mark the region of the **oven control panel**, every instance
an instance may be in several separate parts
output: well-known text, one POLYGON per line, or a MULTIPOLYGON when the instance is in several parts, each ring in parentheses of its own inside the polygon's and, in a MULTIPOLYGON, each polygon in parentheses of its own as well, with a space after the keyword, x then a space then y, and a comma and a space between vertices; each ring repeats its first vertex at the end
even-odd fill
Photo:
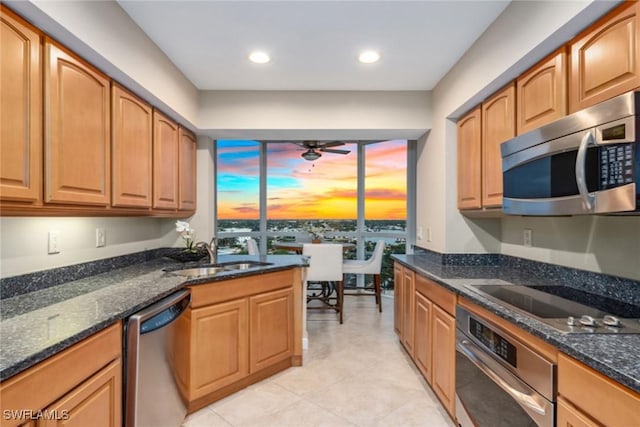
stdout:
POLYGON ((485 346, 486 348, 511 365, 517 368, 517 352, 516 347, 490 328, 472 317, 469 317, 469 333, 485 346))

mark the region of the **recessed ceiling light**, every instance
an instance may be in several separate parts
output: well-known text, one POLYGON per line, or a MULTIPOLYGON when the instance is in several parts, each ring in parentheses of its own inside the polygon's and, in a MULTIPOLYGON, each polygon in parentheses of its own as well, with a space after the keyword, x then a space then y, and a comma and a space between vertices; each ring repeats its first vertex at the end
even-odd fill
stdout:
POLYGON ((362 63, 367 63, 365 64, 373 63, 377 62, 380 58, 380 54, 378 52, 371 50, 367 50, 369 51, 364 51, 358 56, 358 60, 362 63))
POLYGON ((249 54, 249 60, 255 63, 262 64, 270 62, 271 58, 270 57, 267 53, 260 51, 254 51, 249 54))

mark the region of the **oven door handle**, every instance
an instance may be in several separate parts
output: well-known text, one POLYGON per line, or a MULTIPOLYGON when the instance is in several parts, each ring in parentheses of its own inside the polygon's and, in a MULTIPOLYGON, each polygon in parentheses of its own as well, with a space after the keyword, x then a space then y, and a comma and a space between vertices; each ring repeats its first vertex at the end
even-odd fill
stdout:
POLYGON ((575 171, 575 175, 578 191, 584 203, 587 212, 593 211, 593 206, 594 196, 589 193, 588 190, 586 180, 586 160, 587 150, 589 146, 594 144, 595 140, 593 130, 589 130, 583 137, 579 146, 576 158, 575 171))
POLYGON ((546 409, 543 405, 536 401, 536 397, 541 398, 535 394, 531 394, 527 386, 514 376, 495 362, 479 348, 470 341, 466 339, 457 337, 456 340, 456 348, 486 375, 522 406, 527 408, 542 416, 546 416, 546 409), (489 364, 493 365, 497 368, 504 371, 499 375, 489 364))

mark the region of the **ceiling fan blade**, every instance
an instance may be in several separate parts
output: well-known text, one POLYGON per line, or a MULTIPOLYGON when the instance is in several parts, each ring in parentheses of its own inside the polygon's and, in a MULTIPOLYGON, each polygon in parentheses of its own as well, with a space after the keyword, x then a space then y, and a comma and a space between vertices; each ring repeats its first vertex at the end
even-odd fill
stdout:
POLYGON ((332 141, 324 143, 319 143, 318 145, 324 148, 329 147, 333 147, 345 145, 345 142, 339 141, 332 141))
POLYGON ((331 153, 340 154, 349 154, 350 152, 351 151, 347 150, 331 149, 325 148, 320 148, 319 151, 331 153))

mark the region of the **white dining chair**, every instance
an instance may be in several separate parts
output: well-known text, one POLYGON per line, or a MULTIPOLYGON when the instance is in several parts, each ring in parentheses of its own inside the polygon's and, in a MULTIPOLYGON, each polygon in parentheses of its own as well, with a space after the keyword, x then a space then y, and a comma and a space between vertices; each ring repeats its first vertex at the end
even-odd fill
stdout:
POLYGON ((319 308, 324 309, 334 309, 339 315, 339 322, 343 324, 343 247, 339 244, 314 244, 308 243, 303 245, 302 254, 309 257, 309 267, 307 267, 305 281, 305 289, 307 289, 307 303, 318 300, 324 304, 320 307, 308 306, 309 309, 319 308), (310 288, 309 284, 316 284, 320 282, 320 287, 314 287, 310 288))
MULTIPOLYGON (((380 276, 385 245, 384 241, 380 240, 376 242, 376 243, 373 253, 369 259, 365 260, 345 260, 343 263, 343 273, 345 274, 366 275, 373 275, 373 287, 366 287, 366 283, 364 287, 350 287, 346 289, 355 289, 368 291, 372 290, 379 308, 379 312, 382 312, 381 295, 381 278, 380 276)), ((344 295, 355 295, 359 296, 364 295, 372 295, 368 292, 364 293, 359 292, 357 293, 344 293, 344 295)))
POLYGON ((260 255, 260 252, 256 240, 252 238, 248 238, 246 241, 248 254, 251 255, 260 255))

